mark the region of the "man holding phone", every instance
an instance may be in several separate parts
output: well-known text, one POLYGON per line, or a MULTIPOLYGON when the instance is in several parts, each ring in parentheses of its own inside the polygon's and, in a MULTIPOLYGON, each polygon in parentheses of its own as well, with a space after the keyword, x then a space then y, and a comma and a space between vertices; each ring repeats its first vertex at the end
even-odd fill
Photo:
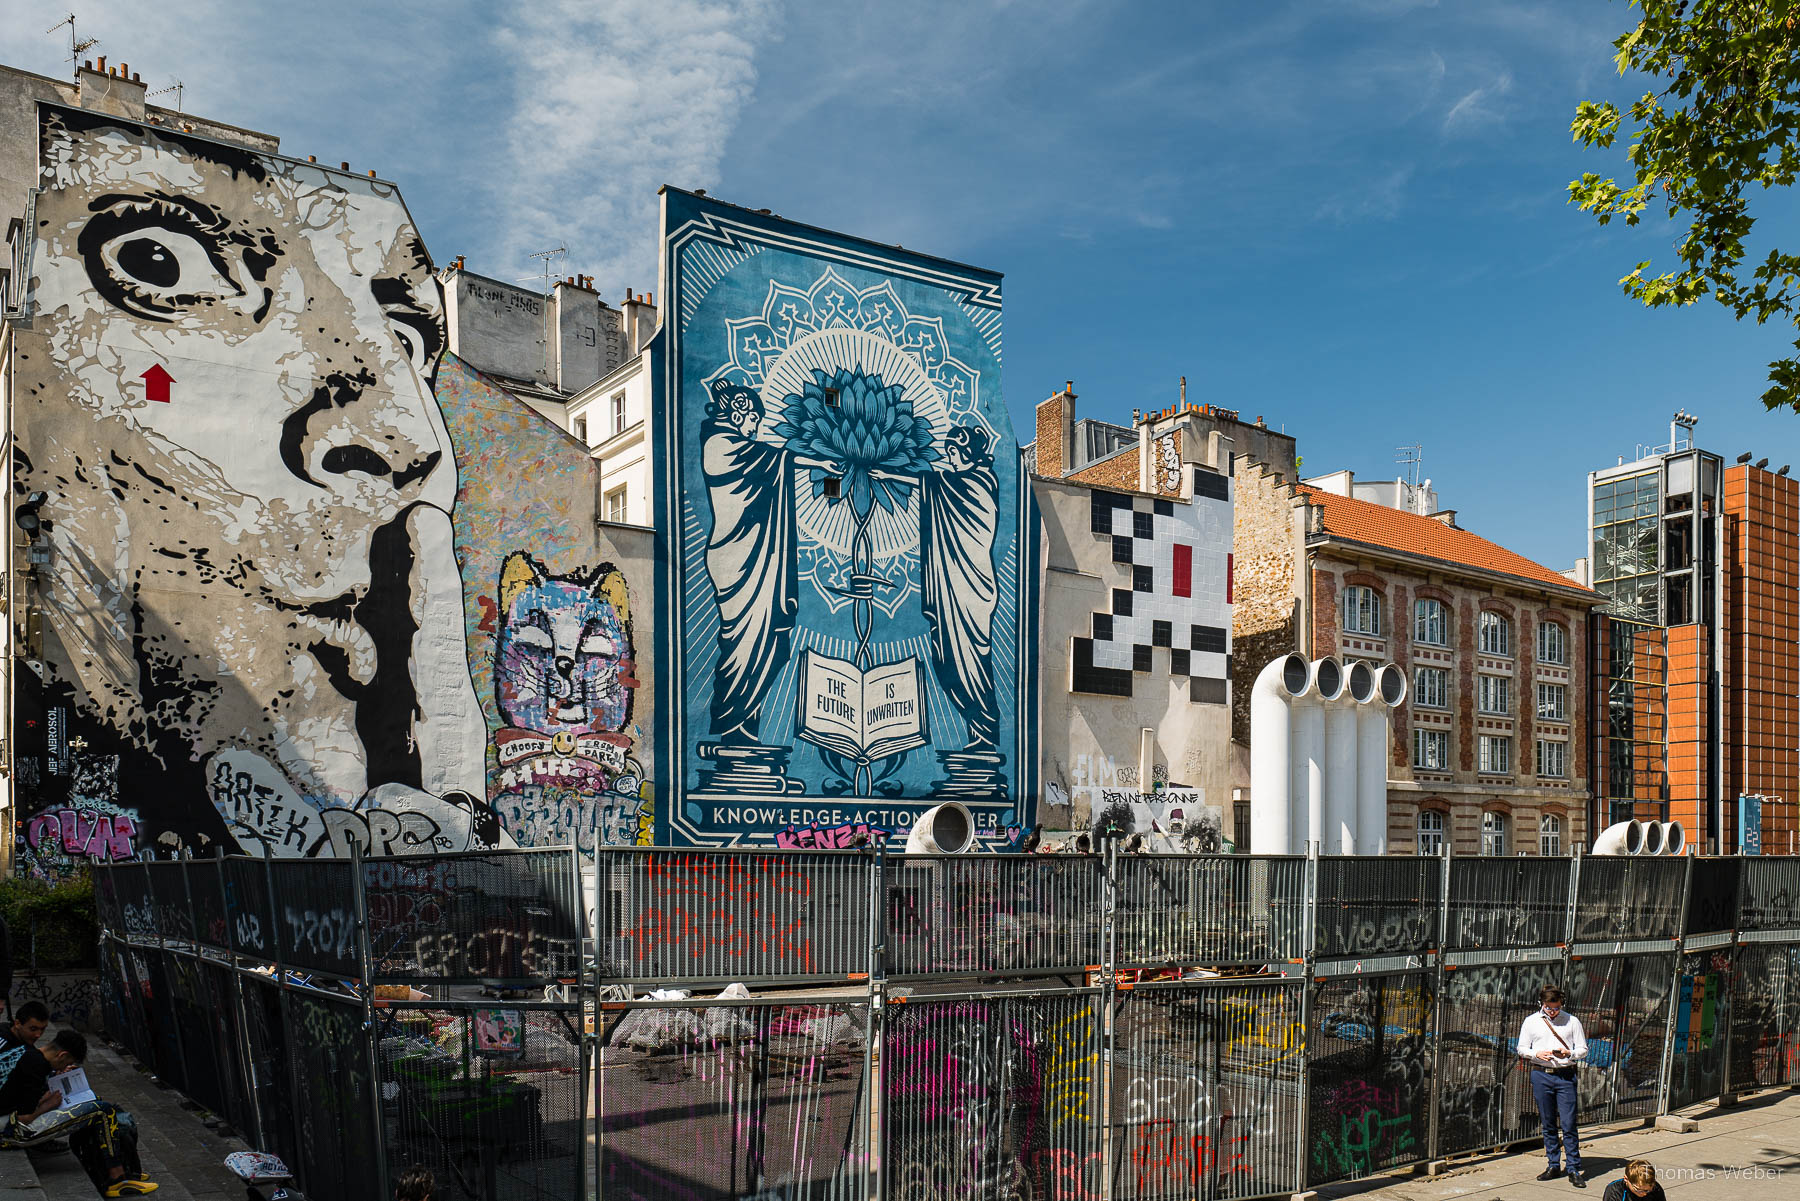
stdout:
POLYGON ((1576 1066, 1589 1053, 1581 1021, 1563 1009, 1565 994, 1561 988, 1548 984, 1540 990, 1540 1009, 1524 1019, 1518 1039, 1518 1054, 1529 1068, 1533 1094, 1539 1110, 1549 1168, 1537 1178, 1548 1181, 1566 1174, 1573 1187, 1584 1188, 1577 1131, 1577 1103, 1576 1066))

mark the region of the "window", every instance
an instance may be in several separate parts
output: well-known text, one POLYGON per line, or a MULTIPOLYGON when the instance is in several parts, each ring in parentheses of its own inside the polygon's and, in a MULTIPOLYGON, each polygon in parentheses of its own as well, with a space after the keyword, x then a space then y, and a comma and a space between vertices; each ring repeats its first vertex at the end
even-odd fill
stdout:
POLYGON ((614 395, 611 399, 611 410, 612 422, 611 433, 615 436, 623 432, 626 427, 626 395, 623 391, 614 395))
POLYGON ((1536 744, 1537 768, 1536 774, 1541 777, 1558 778, 1565 778, 1567 774, 1567 743, 1560 741, 1538 740, 1536 744))
POLYGON ((1562 819, 1556 815, 1546 814, 1540 818, 1540 853, 1544 856, 1557 856, 1562 854, 1562 819))
POLYGON ((587 420, 585 416, 574 418, 573 427, 573 433, 576 438, 585 444, 587 441, 587 420))
POLYGON ((1374 636, 1381 636, 1381 595, 1371 588, 1360 586, 1348 586, 1344 592, 1342 607, 1343 614, 1342 627, 1345 633, 1357 633, 1374 636))
POLYGON ((1491 714, 1507 714, 1511 713, 1510 692, 1510 678, 1490 675, 1481 675, 1478 679, 1478 708, 1480 712, 1491 714))
POLYGON ((1503 856, 1508 854, 1507 825, 1508 821, 1506 814, 1493 811, 1483 812, 1481 831, 1481 854, 1485 856, 1503 856))
POLYGON ((1510 738, 1504 736, 1483 735, 1479 736, 1479 753, 1478 772, 1490 774, 1505 774, 1511 771, 1510 738))
POLYGON ((1414 733, 1414 768, 1436 771, 1449 771, 1449 736, 1448 731, 1416 729, 1414 733))
POLYGON ((1448 645, 1448 615, 1446 606, 1436 599, 1421 599, 1415 602, 1415 642, 1442 647, 1448 645))
POLYGON ((605 503, 606 521, 621 523, 627 522, 627 486, 622 485, 605 493, 605 503))
POLYGON ((1482 611, 1479 620, 1479 648, 1482 653, 1499 656, 1511 656, 1510 631, 1510 621, 1504 616, 1496 612, 1482 611))
POLYGON ((1444 844, 1444 814, 1436 810, 1421 810, 1417 820, 1417 853, 1421 856, 1442 856, 1444 844))
POLYGON ((1542 719, 1561 721, 1567 721, 1567 686, 1560 684, 1539 683, 1537 687, 1537 716, 1542 719))
POLYGON ((827 475, 821 481, 821 495, 829 499, 835 499, 841 497, 841 477, 827 475))
POLYGON ((825 407, 837 408, 841 406, 841 396, 838 389, 830 388, 825 388, 823 391, 823 402, 825 407))
POLYGON ((1420 667, 1415 669, 1414 693, 1413 697, 1415 705, 1428 708, 1447 708, 1447 683, 1448 673, 1446 669, 1431 667, 1420 667))
POLYGON ((1545 622, 1538 627, 1538 658, 1541 663, 1562 665, 1567 663, 1567 633, 1563 626, 1550 622, 1545 622))

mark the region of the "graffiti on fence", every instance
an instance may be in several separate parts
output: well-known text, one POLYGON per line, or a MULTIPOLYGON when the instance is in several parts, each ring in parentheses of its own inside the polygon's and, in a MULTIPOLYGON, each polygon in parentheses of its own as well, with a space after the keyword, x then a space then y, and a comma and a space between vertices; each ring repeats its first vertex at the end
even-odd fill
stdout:
POLYGON ((860 821, 821 827, 817 821, 804 826, 791 825, 775 835, 776 845, 782 849, 836 849, 868 847, 877 848, 885 844, 892 835, 889 830, 860 821))
POLYGON ((775 856, 710 856, 681 854, 648 859, 643 895, 622 932, 634 963, 734 962, 734 971, 755 970, 765 974, 812 974, 816 969, 808 906, 814 875, 789 859, 775 856))

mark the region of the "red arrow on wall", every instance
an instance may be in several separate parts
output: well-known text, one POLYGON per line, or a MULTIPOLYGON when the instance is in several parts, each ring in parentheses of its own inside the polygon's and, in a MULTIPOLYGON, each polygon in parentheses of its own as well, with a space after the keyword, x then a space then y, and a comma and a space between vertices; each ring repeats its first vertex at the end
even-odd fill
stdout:
POLYGON ((169 403, 170 399, 170 384, 176 380, 158 363, 142 374, 146 384, 146 397, 148 401, 169 403))

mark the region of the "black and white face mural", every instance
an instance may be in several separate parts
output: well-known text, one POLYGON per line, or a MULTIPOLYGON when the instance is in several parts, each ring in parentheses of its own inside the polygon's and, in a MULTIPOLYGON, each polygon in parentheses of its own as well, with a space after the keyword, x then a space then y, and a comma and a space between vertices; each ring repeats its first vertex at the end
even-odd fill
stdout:
POLYGON ((30 334, 17 343, 15 505, 39 491, 51 526, 27 601, 42 615, 42 760, 20 775, 21 827, 46 804, 126 814, 148 838, 300 854, 467 848, 500 838, 482 799, 486 727, 470 680, 451 520, 457 470, 431 383, 444 342, 439 290, 405 204, 392 186, 83 112, 43 109, 41 183, 29 269, 30 334), (77 779, 110 762, 116 795, 77 779))

